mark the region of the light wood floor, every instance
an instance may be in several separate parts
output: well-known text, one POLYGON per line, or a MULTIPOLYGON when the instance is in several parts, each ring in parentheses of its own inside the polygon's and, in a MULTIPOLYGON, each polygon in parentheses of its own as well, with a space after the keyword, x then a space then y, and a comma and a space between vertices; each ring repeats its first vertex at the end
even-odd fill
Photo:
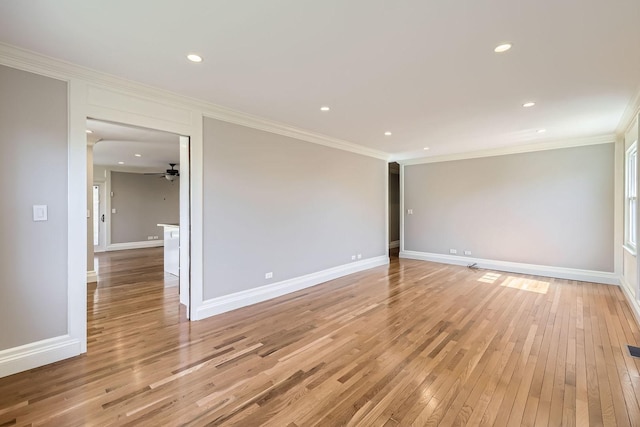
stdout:
POLYGON ((640 426, 640 362, 627 354, 626 344, 640 345, 640 332, 618 287, 495 272, 416 261, 394 259, 389 267, 377 268, 207 320, 189 323, 179 308, 176 286, 165 288, 161 248, 103 254, 99 257, 100 283, 89 287, 89 354, 0 380, 0 425, 223 425, 260 426, 412 425, 640 426))

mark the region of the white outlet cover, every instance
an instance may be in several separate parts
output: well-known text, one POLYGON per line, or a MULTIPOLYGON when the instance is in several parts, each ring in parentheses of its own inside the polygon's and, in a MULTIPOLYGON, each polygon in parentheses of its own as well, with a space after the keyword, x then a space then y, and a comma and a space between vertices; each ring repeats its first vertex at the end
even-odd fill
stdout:
POLYGON ((356 255, 352 255, 351 258, 353 260, 357 259, 356 258, 356 255))
POLYGON ((267 272, 269 273, 265 273, 265 279, 269 279, 273 278, 273 272, 267 272))
POLYGON ((362 257, 361 253, 360 255, 359 253, 357 256, 357 259, 361 259, 362 257))
POLYGON ((464 254, 467 255, 471 255, 472 254, 471 251, 466 250, 465 252, 464 250, 464 254))
POLYGON ((112 214, 116 214, 117 212, 117 211, 114 207, 112 210, 112 214))
POLYGON ((48 219, 48 210, 47 205, 33 205, 33 221, 47 221, 48 219))
POLYGON ((457 254, 457 250, 455 249, 450 249, 450 254, 457 254))
POLYGON ((413 209, 408 209, 407 212, 408 215, 412 215, 413 213, 413 209))

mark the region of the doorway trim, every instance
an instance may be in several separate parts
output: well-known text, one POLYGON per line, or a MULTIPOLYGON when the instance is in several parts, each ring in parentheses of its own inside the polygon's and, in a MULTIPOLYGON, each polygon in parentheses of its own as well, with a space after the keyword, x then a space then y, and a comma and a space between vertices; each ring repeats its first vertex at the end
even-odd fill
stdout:
MULTIPOLYGON (((198 195, 196 184, 198 165, 193 162, 194 156, 189 154, 199 151, 197 146, 199 140, 201 152, 201 127, 197 123, 179 123, 186 117, 190 118, 196 115, 191 112, 185 115, 185 110, 163 104, 154 100, 147 100, 143 102, 135 96, 115 92, 109 89, 88 86, 87 95, 89 101, 87 111, 87 118, 152 129, 173 133, 180 136, 181 187, 180 196, 180 234, 181 238, 180 253, 180 276, 181 302, 187 306, 187 317, 191 319, 193 304, 194 287, 201 286, 201 281, 196 283, 194 279, 195 273, 191 253, 194 249, 192 234, 197 230, 201 230, 201 225, 194 224, 194 194, 198 195), (184 189, 183 185, 187 187, 183 198, 184 189), (187 204, 183 206, 183 199, 187 204)), ((107 224, 106 243, 110 245, 109 228, 107 224)), ((110 209, 110 201, 108 197, 106 209, 110 209)))

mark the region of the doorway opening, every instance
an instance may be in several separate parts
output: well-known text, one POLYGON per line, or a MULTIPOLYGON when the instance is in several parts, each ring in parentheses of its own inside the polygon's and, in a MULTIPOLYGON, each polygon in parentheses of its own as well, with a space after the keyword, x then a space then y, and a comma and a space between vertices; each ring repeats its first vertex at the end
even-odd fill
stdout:
POLYGON ((400 166, 397 162, 389 163, 388 184, 389 216, 389 257, 396 257, 399 255, 400 247, 400 166))
POLYGON ((190 174, 189 137, 158 130, 89 118, 87 122, 88 201, 87 270, 95 272, 95 281, 88 280, 87 324, 90 343, 92 331, 97 328, 106 329, 106 325, 117 325, 121 316, 129 317, 136 311, 156 312, 164 320, 171 318, 179 322, 190 319, 190 174), (114 315, 103 325, 92 324, 92 319, 98 318, 96 310, 114 315))

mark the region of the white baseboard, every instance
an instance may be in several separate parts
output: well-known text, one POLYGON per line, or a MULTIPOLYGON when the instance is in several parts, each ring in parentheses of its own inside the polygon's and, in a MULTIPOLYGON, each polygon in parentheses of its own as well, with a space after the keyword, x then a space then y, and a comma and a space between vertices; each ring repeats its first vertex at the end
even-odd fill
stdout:
POLYGON ((72 338, 68 335, 64 335, 0 351, 0 378, 72 357, 81 354, 81 346, 79 340, 72 338))
POLYGON ((400 246, 400 242, 401 241, 397 240, 389 243, 389 247, 390 249, 395 248, 399 248, 400 246))
POLYGON ((149 241, 129 242, 121 243, 117 243, 111 244, 107 246, 106 251, 112 251, 134 249, 157 247, 164 246, 164 240, 151 240, 149 241))
POLYGON ((623 292, 631 308, 637 323, 640 325, 640 305, 634 296, 631 285, 627 281, 623 274, 620 277, 621 287, 623 292))
POLYGON ((87 271, 87 283, 93 283, 97 282, 97 272, 94 270, 90 270, 92 271, 87 271))
POLYGON ((590 282, 614 285, 620 285, 620 279, 617 273, 587 270, 530 264, 482 259, 469 257, 440 254, 412 251, 401 251, 399 257, 404 258, 429 261, 447 264, 462 265, 466 266, 471 264, 476 263, 478 268, 532 275, 590 282))
POLYGON ((215 315, 254 304, 303 289, 331 280, 368 269, 388 264, 389 256, 384 255, 339 266, 302 276, 263 286, 203 301, 202 305, 196 308, 193 320, 200 320, 215 315))

